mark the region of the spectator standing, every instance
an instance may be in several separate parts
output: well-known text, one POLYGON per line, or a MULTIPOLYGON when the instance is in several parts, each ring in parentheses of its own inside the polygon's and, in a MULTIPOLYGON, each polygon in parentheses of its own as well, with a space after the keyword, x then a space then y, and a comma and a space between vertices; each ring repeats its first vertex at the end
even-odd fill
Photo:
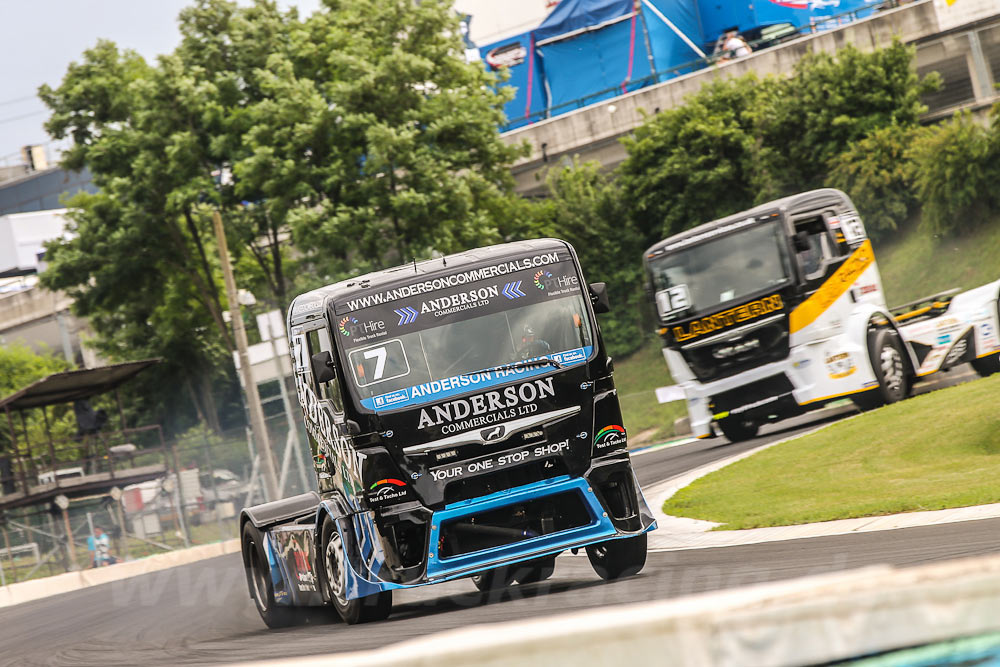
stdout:
POLYGON ((734 59, 745 57, 751 54, 752 50, 748 43, 742 38, 736 30, 730 30, 725 34, 724 50, 734 59))

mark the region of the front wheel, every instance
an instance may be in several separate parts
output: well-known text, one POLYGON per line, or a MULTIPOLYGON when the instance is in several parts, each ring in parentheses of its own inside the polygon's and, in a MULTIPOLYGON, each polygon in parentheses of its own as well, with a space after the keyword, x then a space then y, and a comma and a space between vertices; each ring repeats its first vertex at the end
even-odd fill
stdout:
POLYGON ((302 611, 294 607, 280 606, 276 604, 268 560, 264 552, 263 541, 260 531, 251 523, 247 521, 242 530, 242 553, 250 594, 263 621, 271 629, 287 627, 302 622, 302 611))
POLYGON ((871 390, 856 396, 853 400, 860 409, 867 410, 903 400, 908 395, 910 387, 910 379, 907 373, 907 366, 902 345, 895 331, 888 329, 878 329, 870 338, 869 351, 871 364, 878 386, 871 390))
POLYGON ((346 570, 348 566, 345 546, 332 518, 327 516, 324 521, 322 530, 323 566, 323 583, 334 608, 345 623, 349 625, 383 620, 390 615, 392 604, 392 595, 390 590, 360 598, 348 600, 346 596, 346 570))
POLYGON ((514 577, 518 584, 526 584, 537 583, 546 580, 553 574, 555 565, 555 556, 537 559, 515 566, 516 570, 514 577))
POLYGON ((592 566, 597 574, 603 579, 612 580, 634 575, 641 571, 646 561, 647 549, 647 534, 643 533, 634 537, 610 540, 586 547, 588 556, 592 566))
POLYGON ((719 427, 728 440, 732 443, 740 442, 754 438, 757 434, 759 430, 760 424, 752 419, 731 416, 717 421, 719 427))
POLYGON ((488 592, 505 588, 513 582, 515 573, 507 566, 496 568, 482 572, 471 577, 473 583, 480 592, 488 592))

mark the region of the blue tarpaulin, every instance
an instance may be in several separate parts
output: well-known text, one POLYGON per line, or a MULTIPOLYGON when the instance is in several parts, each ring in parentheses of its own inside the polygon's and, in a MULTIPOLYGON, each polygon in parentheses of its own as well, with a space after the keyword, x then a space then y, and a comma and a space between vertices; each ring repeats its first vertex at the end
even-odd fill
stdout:
POLYGON ((562 0, 543 22, 533 31, 536 41, 540 42, 586 28, 590 28, 623 16, 633 11, 633 0, 562 0))

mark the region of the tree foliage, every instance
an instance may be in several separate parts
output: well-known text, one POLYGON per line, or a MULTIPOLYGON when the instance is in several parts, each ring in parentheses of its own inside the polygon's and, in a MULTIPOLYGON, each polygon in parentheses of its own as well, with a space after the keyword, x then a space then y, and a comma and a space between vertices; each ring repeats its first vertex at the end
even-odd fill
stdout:
POLYGON ((862 214, 868 234, 875 239, 885 239, 908 220, 917 207, 918 201, 913 186, 913 168, 908 156, 909 148, 926 132, 922 127, 890 125, 875 130, 861 139, 850 144, 845 151, 833 159, 827 183, 846 192, 862 214))

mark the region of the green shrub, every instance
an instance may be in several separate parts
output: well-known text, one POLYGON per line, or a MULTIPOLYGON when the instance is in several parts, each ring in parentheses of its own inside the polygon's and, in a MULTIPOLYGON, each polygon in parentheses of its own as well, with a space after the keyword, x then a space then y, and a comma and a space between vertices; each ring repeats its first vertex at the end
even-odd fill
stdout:
POLYGON ((886 238, 911 216, 918 203, 912 187, 912 163, 907 156, 907 151, 927 130, 918 126, 890 125, 873 131, 832 160, 828 183, 849 194, 863 217, 869 234, 877 240, 886 238))
POLYGON ((999 205, 996 184, 1000 171, 996 121, 991 131, 977 123, 968 112, 962 112, 922 134, 908 153, 913 162, 914 183, 917 196, 922 206, 924 223, 938 233, 960 233, 970 230, 983 223, 999 205))

